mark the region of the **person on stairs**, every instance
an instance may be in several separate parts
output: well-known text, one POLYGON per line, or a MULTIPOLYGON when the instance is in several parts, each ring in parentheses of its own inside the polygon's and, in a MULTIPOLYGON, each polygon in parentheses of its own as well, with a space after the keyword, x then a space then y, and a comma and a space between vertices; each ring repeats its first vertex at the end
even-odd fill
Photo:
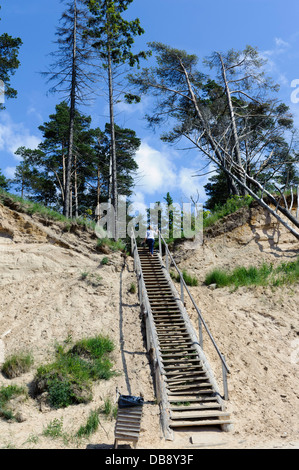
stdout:
POLYGON ((146 231, 145 243, 148 245, 150 254, 152 257, 153 255, 154 244, 156 232, 151 225, 150 227, 149 225, 147 232, 146 231))

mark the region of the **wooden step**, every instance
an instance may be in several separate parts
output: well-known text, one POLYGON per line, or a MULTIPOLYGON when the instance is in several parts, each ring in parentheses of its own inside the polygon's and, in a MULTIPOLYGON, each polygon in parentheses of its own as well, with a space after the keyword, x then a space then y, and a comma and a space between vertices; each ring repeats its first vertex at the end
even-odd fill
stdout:
POLYGON ((188 383, 185 385, 177 385, 174 383, 167 383, 166 385, 168 390, 172 393, 176 392, 185 391, 185 393, 187 393, 186 391, 191 391, 189 390, 194 389, 198 390, 202 388, 206 390, 210 389, 211 390, 212 390, 212 386, 211 386, 210 382, 201 382, 198 380, 193 382, 188 383))
POLYGON ((194 391, 187 390, 189 391, 184 390, 178 391, 179 390, 174 391, 168 390, 167 393, 169 398, 171 398, 175 396, 177 398, 176 401, 181 401, 179 397, 188 396, 198 397, 199 395, 206 394, 214 395, 215 392, 214 391, 211 386, 209 388, 198 390, 192 390, 194 391))
POLYGON ((179 395, 171 395, 169 398, 169 402, 172 403, 178 403, 176 402, 184 403, 188 402, 189 403, 200 403, 215 402, 219 405, 218 401, 216 396, 212 396, 210 397, 198 395, 198 396, 191 395, 185 394, 185 396, 179 395))
POLYGON ((217 410, 213 411, 208 410, 196 411, 191 410, 189 411, 185 411, 185 410, 181 412, 171 412, 170 415, 171 420, 177 420, 175 419, 183 420, 187 418, 191 419, 195 419, 204 418, 202 419, 211 418, 217 418, 221 417, 230 418, 230 413, 217 410))
POLYGON ((176 371, 173 370, 173 368, 168 370, 166 366, 166 373, 167 377, 171 377, 180 376, 184 374, 184 376, 186 375, 192 376, 197 374, 204 375, 205 373, 206 372, 199 368, 198 369, 200 370, 186 368, 186 370, 185 371, 181 371, 181 369, 179 369, 176 371))
POLYGON ((216 409, 220 409, 221 407, 222 406, 218 403, 203 404, 197 403, 192 404, 187 402, 189 404, 180 406, 176 405, 171 405, 170 408, 171 412, 174 411, 186 411, 187 409, 190 410, 207 410, 215 408, 216 409))
POLYGON ((230 420, 193 420, 186 420, 182 421, 170 421, 170 426, 171 428, 184 427, 188 427, 193 426, 191 427, 204 426, 217 426, 225 424, 232 424, 234 423, 230 420))

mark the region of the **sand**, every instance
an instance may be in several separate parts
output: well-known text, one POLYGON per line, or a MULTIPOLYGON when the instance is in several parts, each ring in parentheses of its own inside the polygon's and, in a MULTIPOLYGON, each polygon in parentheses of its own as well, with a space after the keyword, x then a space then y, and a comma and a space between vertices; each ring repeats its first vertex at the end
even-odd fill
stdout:
MULTIPOLYGON (((229 399, 227 406, 234 422, 233 431, 228 433, 213 429, 193 429, 174 433, 174 441, 165 441, 160 428, 159 410, 154 391, 152 371, 145 345, 145 334, 137 295, 129 292, 131 284, 136 282, 132 259, 119 253, 102 254, 95 250, 96 240, 93 233, 74 227, 72 232, 64 232, 60 223, 47 223, 35 216, 31 217, 0 204, 0 288, 1 310, 0 334, 2 349, 1 361, 15 352, 30 351, 35 359, 31 371, 11 381, 0 374, 0 386, 12 384, 24 385, 30 390, 37 367, 54 359, 55 344, 102 334, 109 335, 116 345, 112 356, 116 377, 94 384, 92 402, 56 410, 31 397, 24 401, 16 400, 13 407, 22 417, 22 422, 10 422, 0 419, 0 448, 35 449, 113 449, 115 421, 100 412, 100 425, 97 431, 85 440, 74 437, 79 427, 85 423, 91 410, 102 409, 107 397, 115 404, 119 393, 143 396, 145 401, 138 449, 253 448, 299 448, 298 421, 298 387, 299 333, 298 316, 299 294, 298 285, 276 288, 265 287, 230 289, 214 289, 203 284, 205 274, 213 267, 233 268, 238 265, 259 265, 264 261, 276 263, 295 259, 298 254, 299 244, 292 237, 257 210, 242 226, 204 239, 204 244, 195 250, 185 250, 183 246, 175 254, 176 262, 199 278, 199 286, 190 289, 214 338, 225 357, 230 370, 228 379, 229 399), (63 436, 55 439, 44 436, 44 430, 55 418, 63 422, 63 436), (109 265, 101 265, 101 260, 108 256, 109 265)), ((221 389, 221 366, 205 333, 204 348, 221 389)), ((187 299, 187 309, 193 324, 197 329, 197 315, 187 299)))

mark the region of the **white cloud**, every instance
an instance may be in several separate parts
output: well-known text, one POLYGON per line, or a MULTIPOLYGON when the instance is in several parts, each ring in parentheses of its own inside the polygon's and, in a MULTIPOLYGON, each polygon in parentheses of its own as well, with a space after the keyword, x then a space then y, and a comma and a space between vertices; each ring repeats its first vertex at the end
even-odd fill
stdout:
POLYGON ((288 48, 290 46, 287 42, 280 38, 275 38, 275 43, 277 47, 282 48, 288 48))
POLYGON ((170 154, 166 151, 158 151, 148 145, 147 143, 143 142, 135 157, 137 163, 139 168, 139 174, 140 180, 138 184, 144 194, 152 195, 158 191, 169 191, 175 187, 177 180, 176 168, 171 158, 170 154))
POLYGON ((23 123, 14 123, 8 113, 4 113, 1 115, 0 128, 0 150, 5 151, 13 155, 15 159, 19 161, 21 159, 14 154, 19 147, 24 146, 27 148, 35 149, 41 141, 40 138, 31 134, 29 129, 26 128, 23 123))
MULTIPOLYGON (((131 199, 134 203, 134 209, 143 212, 149 205, 161 199, 161 194, 165 195, 168 190, 176 203, 180 203, 187 200, 189 203, 193 196, 199 203, 203 202, 206 198, 204 187, 211 175, 200 177, 194 177, 196 173, 195 165, 200 163, 193 158, 190 162, 191 166, 186 168, 186 158, 179 157, 177 152, 164 148, 160 151, 143 142, 135 157, 139 168, 135 189, 136 189, 135 195, 131 199)), ((214 168, 210 164, 207 173, 214 168)))
POLYGON ((138 212, 140 214, 146 214, 146 209, 148 208, 145 202, 144 194, 142 192, 138 191, 129 199, 132 201, 130 207, 129 214, 133 216, 138 212))
POLYGON ((16 167, 8 167, 3 170, 4 175, 8 178, 12 178, 11 179, 15 177, 15 173, 16 167))

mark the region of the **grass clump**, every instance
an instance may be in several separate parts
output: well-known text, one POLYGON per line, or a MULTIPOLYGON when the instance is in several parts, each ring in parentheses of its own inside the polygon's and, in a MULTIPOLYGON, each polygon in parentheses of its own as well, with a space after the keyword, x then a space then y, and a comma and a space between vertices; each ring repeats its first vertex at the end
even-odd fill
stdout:
POLYGON ((129 291, 130 293, 135 294, 137 289, 136 288, 136 284, 132 282, 130 286, 129 291))
POLYGON ((235 212, 243 207, 249 207, 249 206, 253 200, 252 196, 247 195, 243 197, 244 196, 239 196, 235 195, 227 200, 223 205, 215 205, 213 212, 209 214, 209 216, 203 218, 203 228, 207 228, 214 224, 219 220, 226 216, 235 212))
POLYGON ((6 360, 2 366, 1 371, 5 377, 11 379, 19 376, 29 371, 33 363, 33 357, 29 354, 22 353, 20 354, 16 354, 11 356, 6 360))
POLYGON ((216 284, 217 287, 235 286, 237 288, 243 286, 264 286, 268 285, 277 287, 283 285, 295 283, 299 281, 299 256, 296 261, 283 263, 274 268, 272 264, 268 264, 264 263, 259 267, 250 266, 249 268, 239 267, 230 272, 218 269, 214 270, 206 276, 205 281, 206 285, 216 284))
MULTIPOLYGON (((188 274, 186 270, 183 270, 182 273, 183 278, 185 282, 188 286, 198 286, 198 279, 195 277, 189 274, 188 274)), ((172 270, 170 273, 171 278, 178 282, 180 282, 180 276, 178 273, 174 273, 172 270)))
POLYGON ((15 385, 10 385, 8 386, 4 386, 0 387, 0 416, 8 420, 13 420, 18 421, 18 415, 13 413, 13 411, 9 408, 9 404, 11 400, 23 394, 26 399, 28 395, 26 388, 15 385))
POLYGON ((96 225, 94 221, 88 220, 84 217, 78 217, 74 219, 69 219, 59 212, 52 208, 31 200, 23 198, 14 194, 9 193, 5 191, 0 188, 0 199, 5 205, 5 199, 8 199, 18 204, 17 205, 19 210, 30 215, 34 215, 35 214, 40 216, 54 221, 61 222, 65 224, 65 231, 70 231, 72 224, 77 224, 93 230, 94 230, 96 225))
POLYGON ((65 346, 58 346, 56 353, 56 361, 52 363, 38 368, 36 376, 34 380, 37 396, 45 392, 48 392, 48 400, 51 406, 55 408, 64 408, 73 404, 86 403, 92 399, 92 393, 91 388, 92 382, 99 380, 107 380, 115 374, 112 370, 113 365, 110 360, 109 355, 114 349, 114 344, 108 337, 100 336, 81 340, 68 350, 65 350, 65 346))
POLYGON ((92 273, 86 272, 82 272, 80 278, 80 280, 84 280, 87 284, 95 288, 100 286, 102 283, 102 276, 92 273))
POLYGON ((98 238, 97 242, 97 246, 100 251, 104 251, 106 249, 110 250, 114 252, 119 251, 125 251, 126 247, 126 245, 122 240, 118 240, 116 241, 107 237, 103 237, 105 238, 98 238))
POLYGON ((100 422, 99 417, 98 411, 96 410, 92 410, 89 415, 86 424, 81 426, 77 432, 77 437, 88 437, 95 432, 98 428, 100 422))
POLYGON ((63 418, 59 419, 58 418, 54 418, 43 431, 43 435, 47 437, 50 437, 54 439, 62 436, 63 434, 63 418))
POLYGON ((109 397, 107 397, 104 402, 103 408, 102 411, 103 413, 107 418, 116 419, 118 409, 117 405, 114 405, 109 397))

